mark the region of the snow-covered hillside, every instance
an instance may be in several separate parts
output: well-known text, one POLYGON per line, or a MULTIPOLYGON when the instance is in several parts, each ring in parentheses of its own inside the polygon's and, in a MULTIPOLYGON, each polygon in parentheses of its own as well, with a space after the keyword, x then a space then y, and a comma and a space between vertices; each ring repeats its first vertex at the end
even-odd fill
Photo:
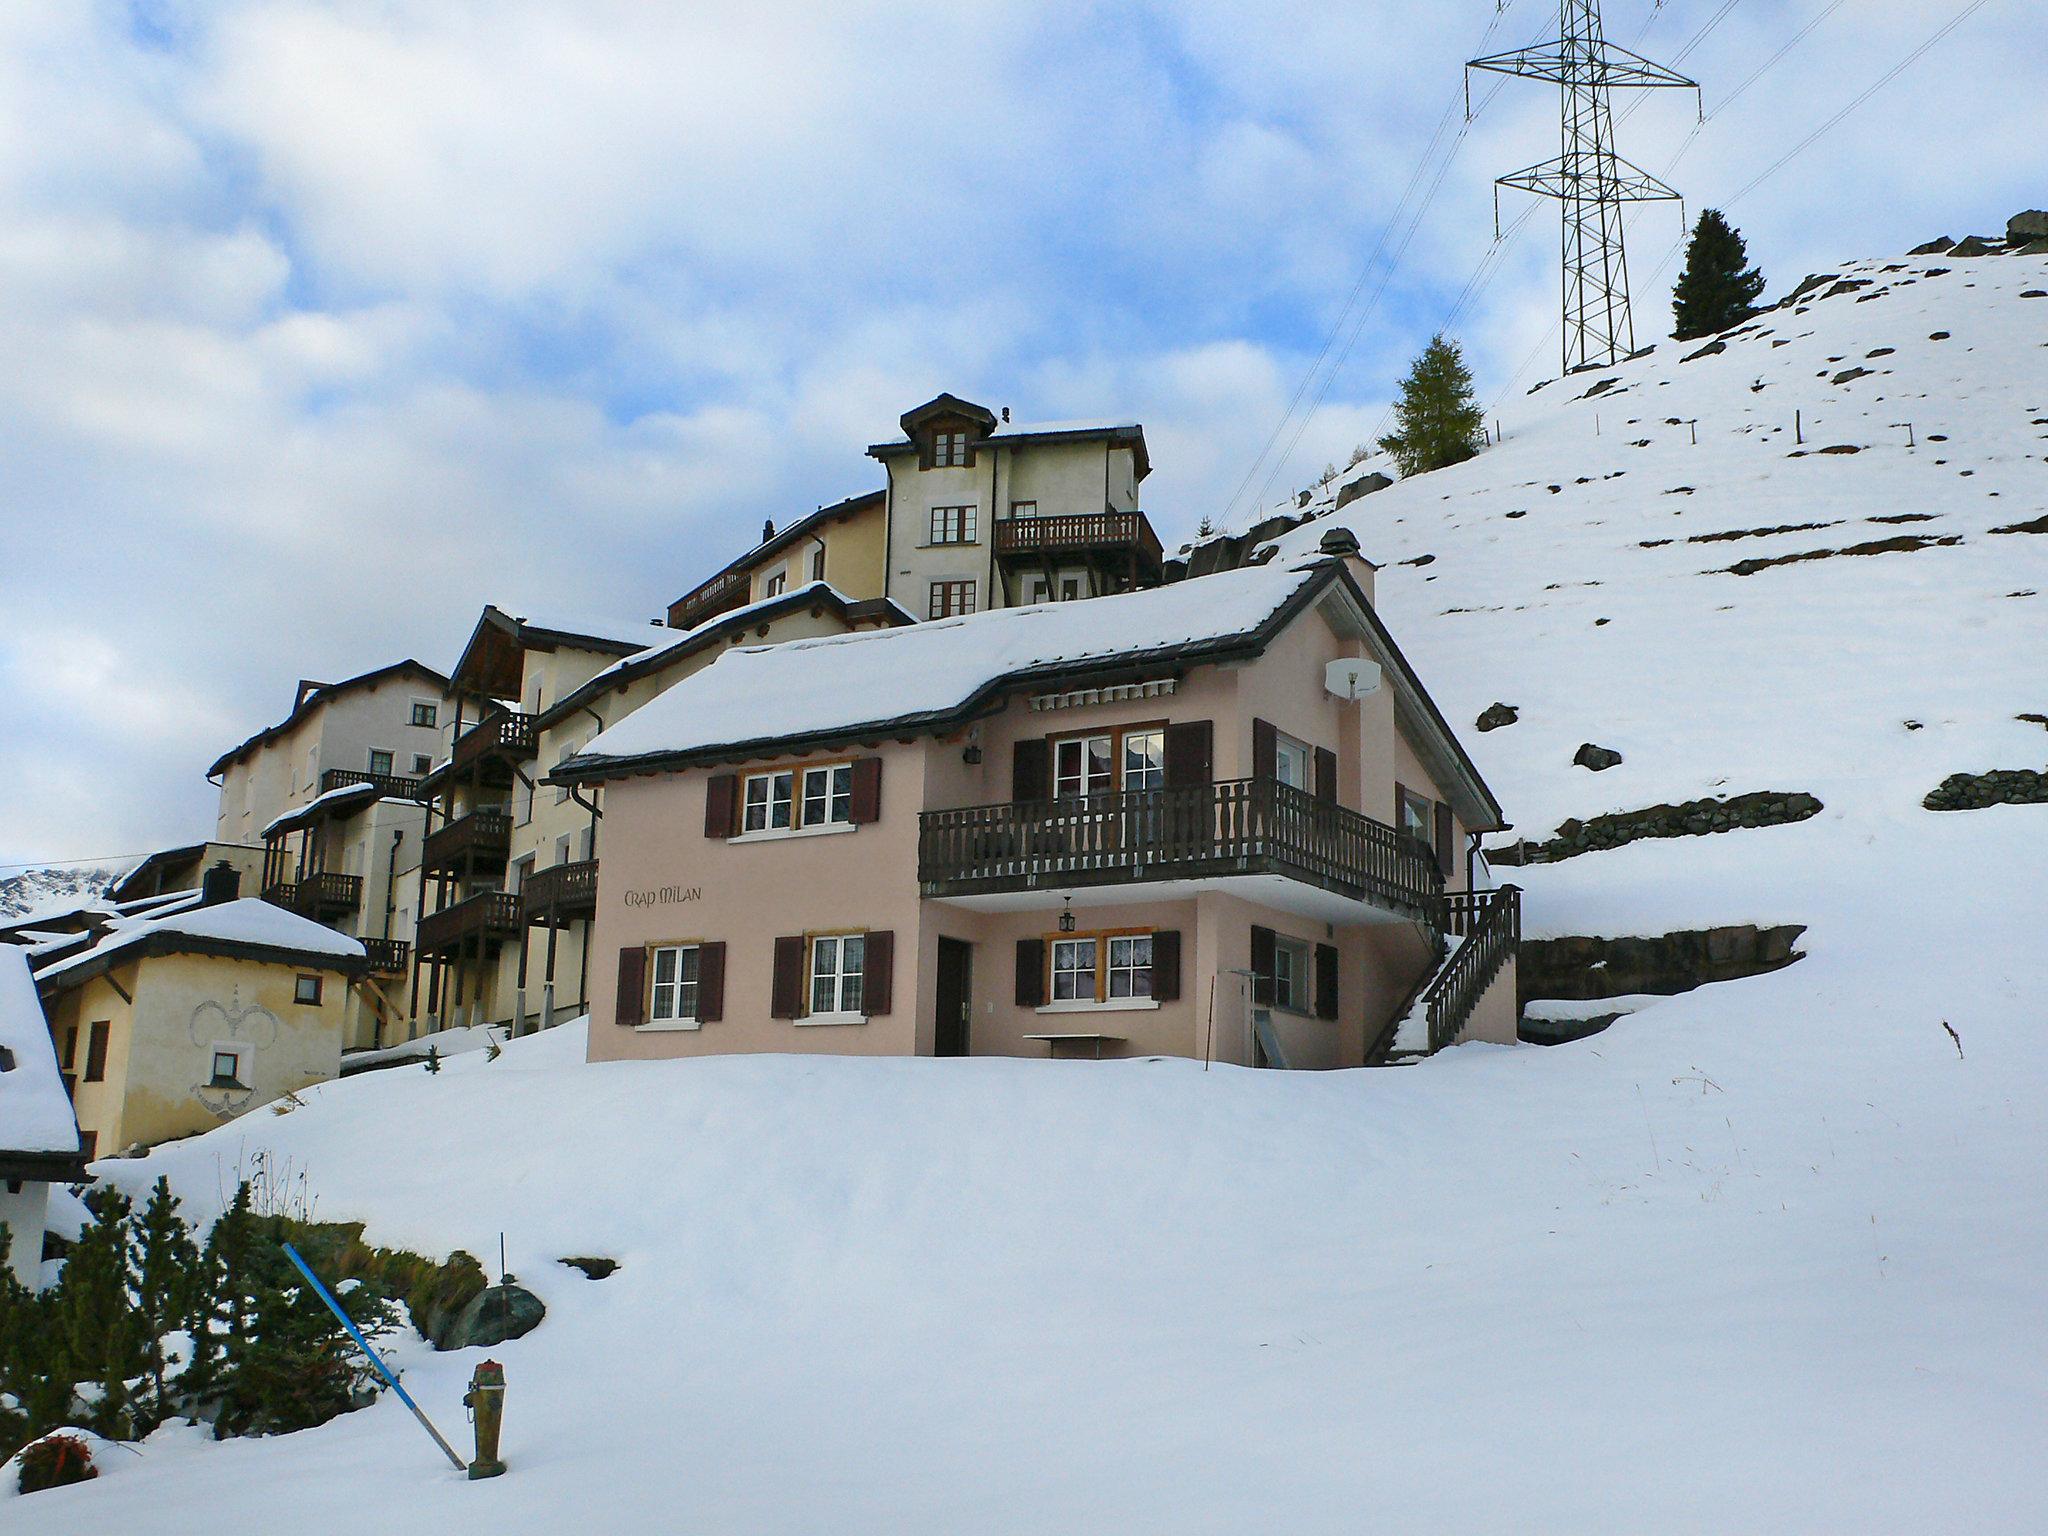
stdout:
MULTIPOLYGON (((1519 405, 1500 448, 1343 509, 1381 571, 1380 607, 1528 838, 1572 817, 1745 790, 1810 791, 1825 809, 1798 824, 1636 844, 1518 870, 1534 932, 1623 935, 1743 921, 1806 923, 1799 964, 1652 1003, 1589 1040, 1549 1049, 1463 1046, 1406 1069, 1326 1074, 1202 1071, 1199 1064, 747 1058, 584 1066, 575 1029, 423 1069, 368 1073, 105 1173, 134 1189, 163 1172, 205 1213, 233 1168, 266 1145, 307 1173, 323 1217, 364 1217, 372 1240, 492 1254, 499 1231, 549 1320, 507 1346, 507 1478, 464 1484, 392 1400, 296 1437, 220 1444, 165 1430, 95 1484, 0 1503, 0 1529, 66 1532, 558 1530, 768 1532, 2038 1531, 2048 1513, 2048 1199, 2046 805, 1930 813, 1920 799, 1949 773, 2048 762, 2048 650, 2048 534, 1994 532, 2048 515, 2048 313, 2048 261, 2005 257, 1845 267, 1868 285, 1770 314, 1711 356, 1671 343, 1613 373, 1553 384, 1519 405), (1726 571, 1749 558, 1835 550, 1916 533, 1948 543, 1726 571), (1589 740, 1625 755, 1601 774, 1570 762, 1589 740), (622 1262, 600 1282, 556 1262, 586 1253, 622 1262), (1470 730, 1494 701, 1518 706, 1516 725, 1470 730)), ((416 1340, 400 1349, 412 1389, 450 1431, 475 1353, 437 1356, 416 1340)))

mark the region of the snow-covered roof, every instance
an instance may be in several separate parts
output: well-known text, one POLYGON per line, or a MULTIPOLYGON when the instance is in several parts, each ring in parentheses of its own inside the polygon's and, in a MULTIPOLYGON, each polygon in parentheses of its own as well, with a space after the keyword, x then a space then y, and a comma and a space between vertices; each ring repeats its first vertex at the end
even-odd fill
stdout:
POLYGON ((61 1155, 79 1151, 76 1123, 25 951, 0 947, 0 1154, 61 1155))
POLYGON ((311 958, 326 956, 343 962, 365 958, 363 943, 261 899, 242 898, 231 901, 113 920, 104 936, 89 948, 39 968, 35 973, 38 983, 46 983, 98 965, 153 941, 161 948, 177 949, 179 940, 194 941, 195 947, 245 946, 311 958))
POLYGON ((378 787, 372 783, 351 783, 337 786, 321 793, 309 801, 284 811, 264 826, 261 835, 267 838, 276 833, 295 829, 341 808, 350 802, 370 800, 379 797, 378 787))
POLYGON ((1036 674, 1149 655, 1191 658, 1251 637, 1330 567, 1311 560, 1249 568, 1190 583, 1076 602, 1009 608, 890 629, 732 650, 598 736, 558 771, 572 777, 603 762, 691 753, 749 743, 828 735, 933 720, 964 709, 993 687, 1036 674))

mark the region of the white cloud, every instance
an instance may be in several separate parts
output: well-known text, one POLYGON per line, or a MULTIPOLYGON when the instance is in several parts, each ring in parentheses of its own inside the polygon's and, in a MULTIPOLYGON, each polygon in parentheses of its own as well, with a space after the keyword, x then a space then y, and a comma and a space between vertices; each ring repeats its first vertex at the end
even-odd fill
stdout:
MULTIPOLYGON (((1030 0, 968 8, 851 3, 655 6, 621 0, 223 0, 133 8, 20 0, 0 10, 0 491, 11 538, 1 577, 0 859, 111 852, 94 844, 187 837, 205 824, 213 753, 278 715, 296 675, 338 675, 410 654, 445 664, 485 599, 554 592, 563 607, 647 615, 775 519, 876 483, 863 451, 907 405, 949 387, 1035 417, 1103 413, 1144 419, 1157 465, 1146 500, 1171 538, 1232 498, 1289 404, 1440 121, 1457 137, 1458 68, 1493 15, 1483 3, 1356 8, 1289 0, 1057 7, 1030 0)), ((2041 197, 2040 60, 2025 4, 1996 0, 1888 92, 1731 210, 1778 286, 1838 256, 1986 226, 2041 197)), ((1285 459, 1250 478, 1274 500, 1374 435, 1396 378, 1488 248, 1495 176, 1551 153, 1555 102, 1546 87, 1510 81, 1470 130, 1356 342, 1285 459)), ((1721 201, 1939 24, 1906 0, 1846 7, 1696 138, 1675 177, 1694 208, 1721 201)), ((1555 211, 1540 210, 1459 321, 1483 394, 1511 417, 1523 359, 1553 355, 1555 211)), ((1729 15, 1690 59, 1711 109, 1824 0, 1755 0, 1729 15)), ((1655 331, 1676 211, 1649 208, 1630 227, 1644 335, 1655 331)), ((1655 170, 1688 140, 1691 113, 1678 98, 1651 102, 1622 125, 1623 148, 1655 170)), ((1555 12, 1526 0, 1507 8, 1488 47, 1530 41, 1555 12)), ((1665 5, 1643 47, 1670 54, 1704 17, 1665 5)), ((1608 5, 1610 34, 1627 42, 1650 13, 1641 0, 1608 5)))

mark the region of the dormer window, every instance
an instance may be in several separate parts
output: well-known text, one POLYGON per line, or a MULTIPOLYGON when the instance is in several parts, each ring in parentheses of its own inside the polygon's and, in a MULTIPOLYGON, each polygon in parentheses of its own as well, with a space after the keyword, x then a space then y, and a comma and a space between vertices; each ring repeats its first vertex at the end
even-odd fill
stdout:
POLYGON ((942 431, 934 434, 932 446, 932 463, 934 467, 960 467, 970 464, 969 434, 964 431, 942 431))

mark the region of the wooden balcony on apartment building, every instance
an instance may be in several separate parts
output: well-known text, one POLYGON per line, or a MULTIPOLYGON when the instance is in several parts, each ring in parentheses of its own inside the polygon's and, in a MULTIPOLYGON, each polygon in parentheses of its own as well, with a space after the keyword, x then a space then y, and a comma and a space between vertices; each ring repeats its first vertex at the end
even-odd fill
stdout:
POLYGON ((521 936, 523 925, 519 899, 516 893, 486 890, 421 917, 417 930, 417 946, 422 957, 439 957, 474 942, 487 950, 503 941, 521 936))
POLYGON ((421 778, 339 768, 325 770, 320 777, 320 790, 323 794, 347 785, 364 784, 374 785, 382 797, 418 800, 420 796, 421 778))
POLYGON ((594 859, 561 863, 535 871, 527 876, 520 893, 525 919, 529 925, 556 927, 594 916, 597 893, 598 862, 594 859))
POLYGON ((491 713, 456 737, 452 745, 449 768, 456 775, 475 768, 487 782, 510 782, 512 765, 533 757, 538 749, 534 715, 503 709, 491 713))
POLYGON ((422 869, 428 873, 459 869, 466 864, 480 871, 502 870, 508 855, 512 820, 506 809, 484 806, 443 824, 427 834, 422 847, 422 869))
POLYGON ((1161 572, 1162 546, 1143 511, 1130 511, 1001 518, 995 524, 994 552, 999 560, 1014 564, 1042 565, 1050 569, 1066 564, 1086 564, 1129 579, 1133 585, 1156 583, 1161 572))

